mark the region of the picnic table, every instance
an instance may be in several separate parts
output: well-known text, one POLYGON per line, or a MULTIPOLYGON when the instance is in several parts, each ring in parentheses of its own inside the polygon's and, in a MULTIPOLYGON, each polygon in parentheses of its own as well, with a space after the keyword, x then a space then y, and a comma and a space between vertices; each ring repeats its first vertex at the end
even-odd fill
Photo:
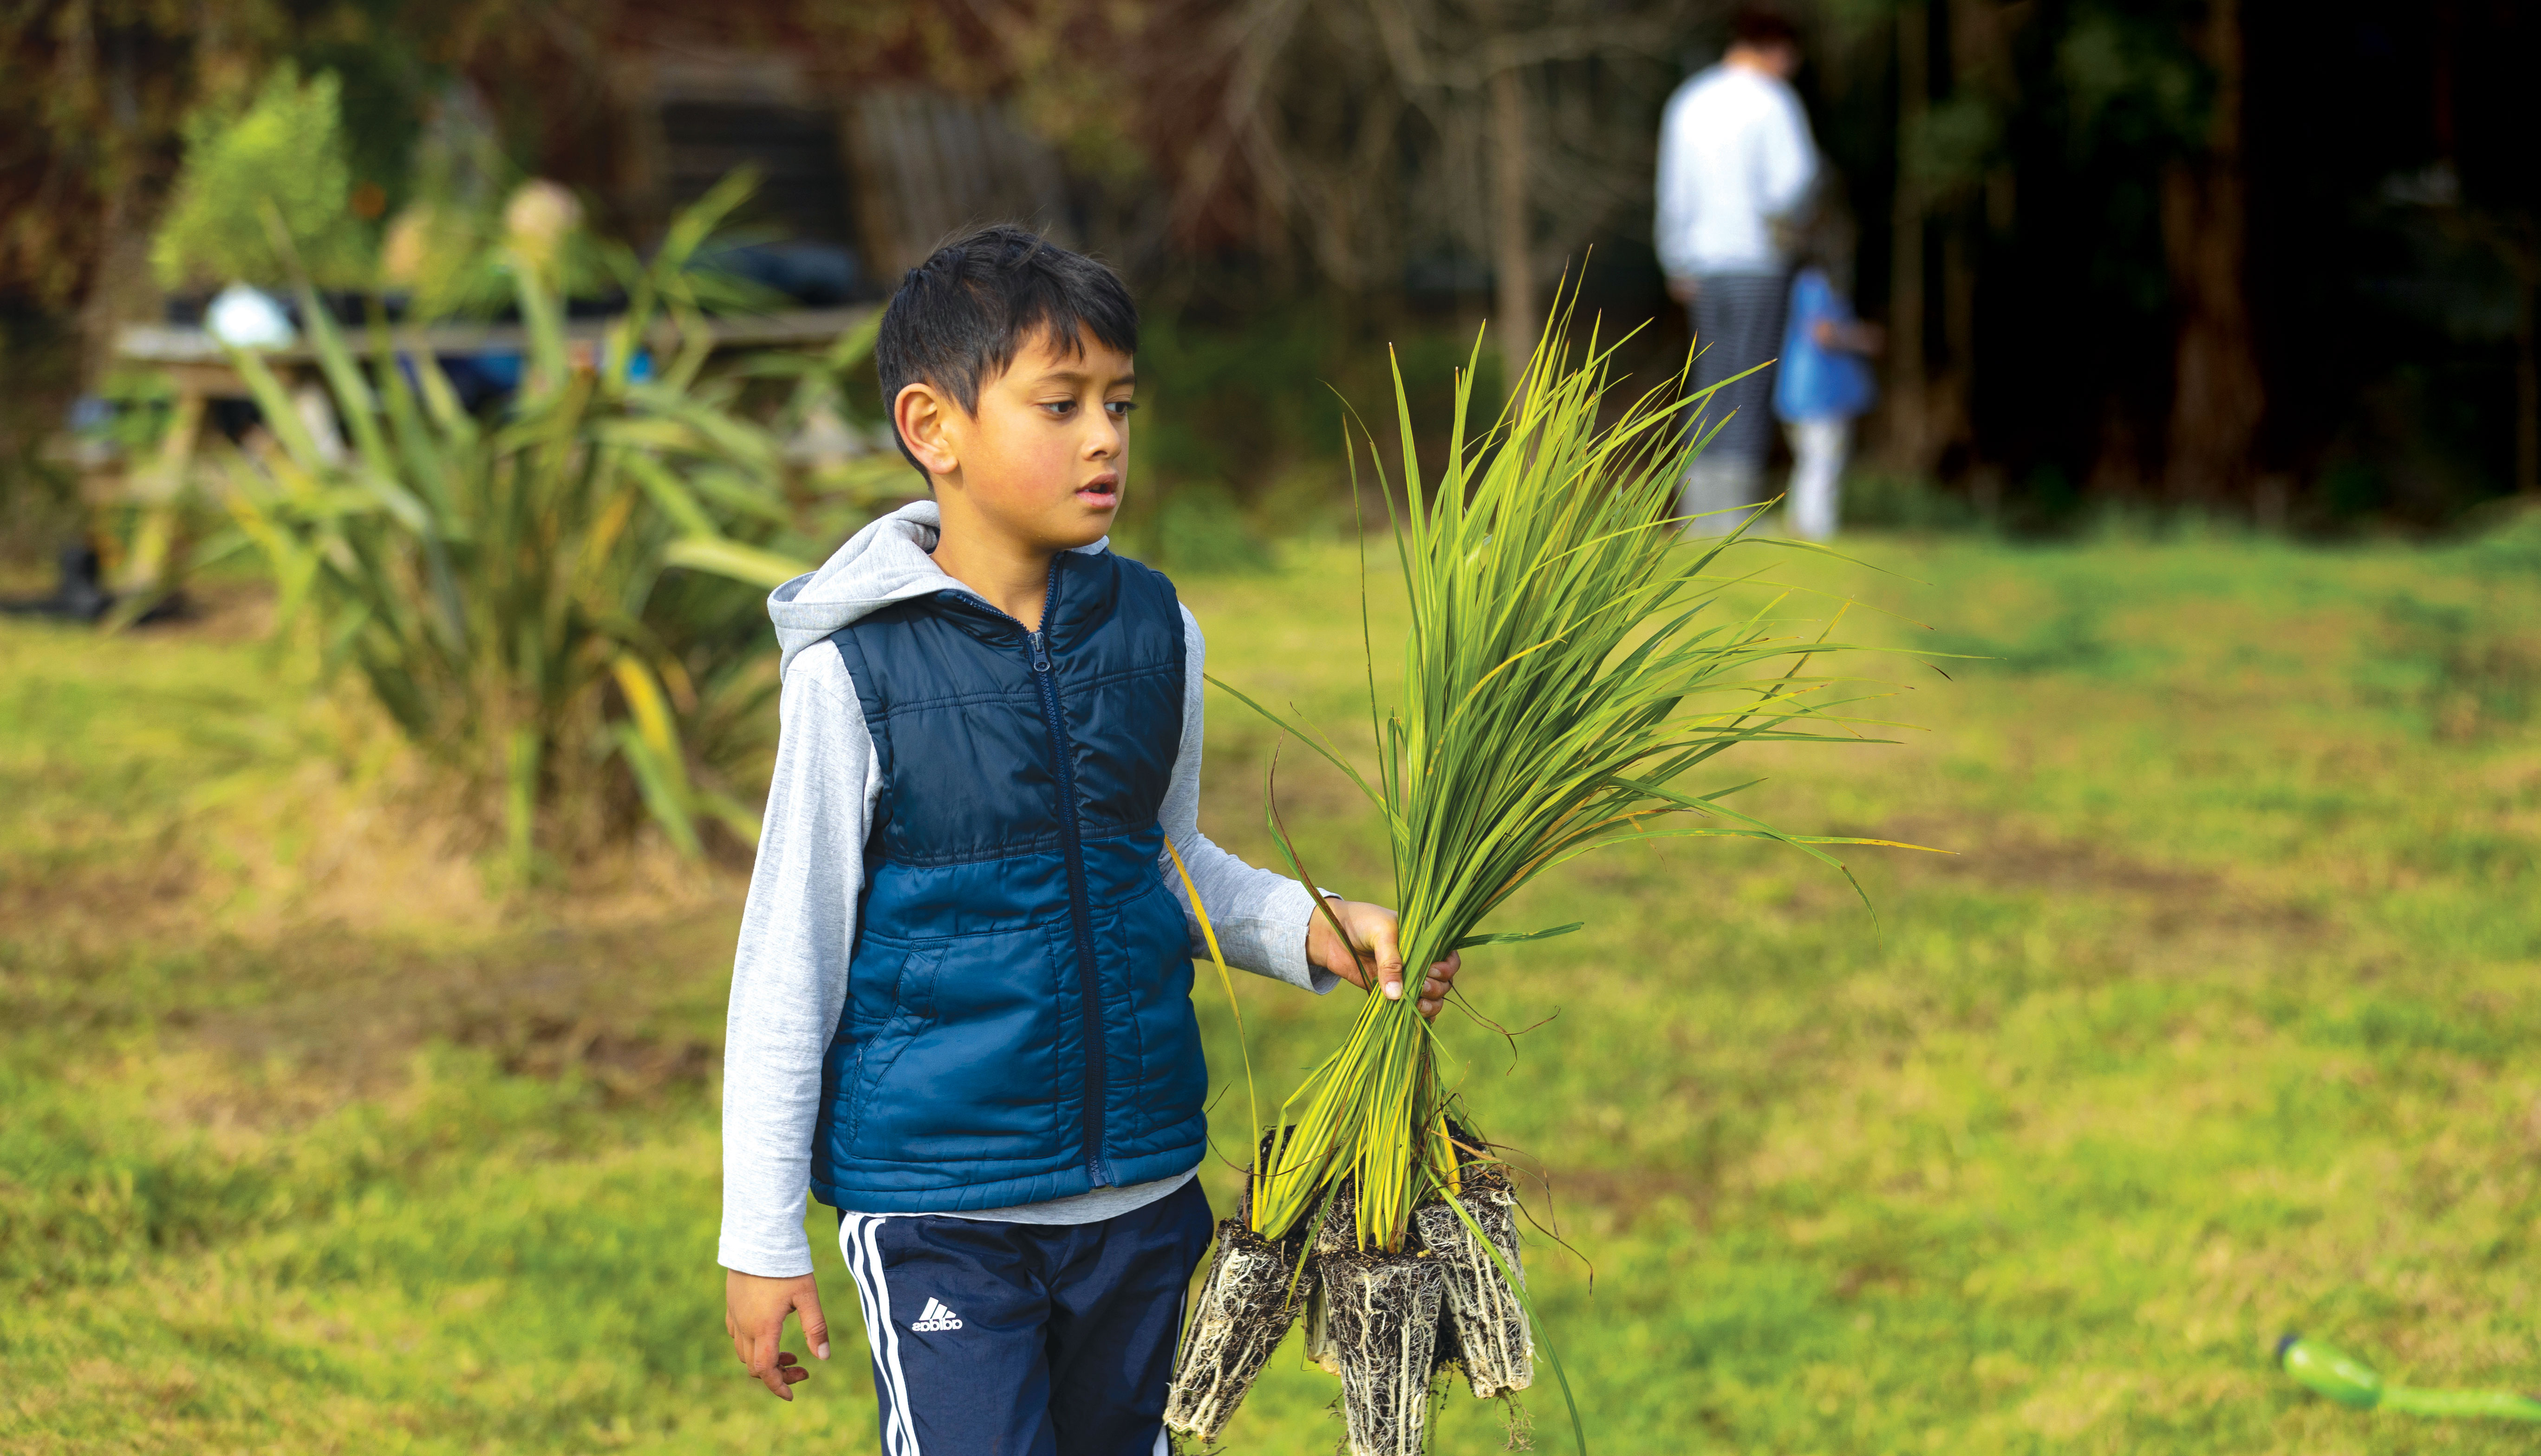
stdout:
MULTIPOLYGON (((134 323, 118 330, 114 352, 118 364, 159 370, 168 377, 176 395, 170 426, 151 459, 118 469, 85 471, 82 493, 94 506, 135 506, 137 519, 113 574, 121 590, 134 591, 165 576, 174 514, 210 401, 252 399, 248 384, 231 363, 228 347, 204 328, 134 323)), ((711 350, 724 351, 824 345, 870 320, 877 305, 715 317, 704 323, 711 350)), ((395 328, 392 341, 399 351, 454 358, 527 354, 528 330, 517 324, 447 323, 395 328)), ((325 414, 331 428, 331 401, 316 380, 317 352, 306 340, 256 350, 306 412, 325 414)), ((614 319, 570 319, 564 328, 568 348, 598 348, 615 323, 614 319)), ((677 326, 665 319, 648 331, 646 343, 658 355, 672 352, 687 340, 677 326)))

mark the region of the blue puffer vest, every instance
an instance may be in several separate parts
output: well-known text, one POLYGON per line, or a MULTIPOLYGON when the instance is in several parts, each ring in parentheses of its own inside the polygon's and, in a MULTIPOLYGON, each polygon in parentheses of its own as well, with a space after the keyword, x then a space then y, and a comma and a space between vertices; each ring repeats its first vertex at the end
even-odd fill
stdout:
POLYGON ((826 1203, 864 1212, 955 1212, 1030 1202, 1161 1178, 1195 1167, 1204 1147, 1205 1067, 1195 1016, 1184 914, 1156 869, 1164 838, 1157 819, 1181 740, 1186 651, 1178 599, 1163 575, 1109 553, 1062 552, 1054 563, 1041 633, 960 590, 901 602, 833 633, 862 703, 881 772, 845 1006, 826 1059, 811 1187, 826 1203))

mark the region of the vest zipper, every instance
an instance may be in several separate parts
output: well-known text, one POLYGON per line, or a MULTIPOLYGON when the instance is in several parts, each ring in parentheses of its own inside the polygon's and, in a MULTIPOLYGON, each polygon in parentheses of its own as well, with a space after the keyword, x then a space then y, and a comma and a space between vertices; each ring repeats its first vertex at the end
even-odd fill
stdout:
POLYGON ((1047 629, 1054 612, 1059 579, 1057 563, 1053 560, 1041 629, 1027 632, 1033 676, 1040 693, 1053 754, 1073 935, 1078 960, 1085 1069, 1082 1134, 1087 1168, 1093 1189, 1111 1186, 1113 1178, 1104 1147, 1108 1058, 1103 1024, 1100 979, 1093 935, 1078 804, 1073 781, 1072 747, 1064 725, 1048 649, 1047 629))

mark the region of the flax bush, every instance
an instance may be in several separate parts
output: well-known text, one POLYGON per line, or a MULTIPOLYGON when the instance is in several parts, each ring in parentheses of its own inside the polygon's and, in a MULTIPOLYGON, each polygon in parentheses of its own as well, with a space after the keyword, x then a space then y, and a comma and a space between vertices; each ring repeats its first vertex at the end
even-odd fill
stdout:
POLYGON ((477 824, 501 825, 507 860, 519 872, 577 856, 648 820, 685 853, 699 853, 706 824, 755 842, 746 782, 768 749, 775 679, 758 599, 906 486, 898 460, 869 455, 818 469, 790 460, 786 443, 815 412, 842 409, 839 377, 871 349, 870 324, 819 355, 759 359, 751 369, 710 375, 711 308, 732 295, 691 261, 751 183, 736 177, 680 218, 649 264, 605 249, 623 281, 626 302, 597 342, 570 337, 553 249, 505 248, 526 337, 524 388, 494 414, 466 411, 433 359, 375 319, 360 355, 304 283, 308 333, 346 439, 312 429, 277 377, 252 352, 235 354, 272 432, 272 448, 229 460, 230 504, 242 540, 258 546, 280 591, 282 624, 313 623, 328 662, 352 667, 408 737, 454 775, 477 824), (745 386, 769 376, 791 387, 771 412, 745 410, 745 386))

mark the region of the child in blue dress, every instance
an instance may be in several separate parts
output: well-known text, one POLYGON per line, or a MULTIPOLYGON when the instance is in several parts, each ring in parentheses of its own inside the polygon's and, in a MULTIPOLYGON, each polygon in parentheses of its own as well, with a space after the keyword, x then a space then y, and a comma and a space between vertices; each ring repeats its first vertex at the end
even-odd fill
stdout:
POLYGON ((1807 541, 1832 539, 1838 528, 1840 480, 1848 454, 1851 420, 1870 408, 1876 394, 1865 356, 1880 348, 1880 330, 1857 321, 1825 267, 1813 264, 1797 271, 1789 295, 1786 327, 1775 388, 1775 411, 1783 422, 1794 460, 1786 506, 1789 533, 1807 541))

